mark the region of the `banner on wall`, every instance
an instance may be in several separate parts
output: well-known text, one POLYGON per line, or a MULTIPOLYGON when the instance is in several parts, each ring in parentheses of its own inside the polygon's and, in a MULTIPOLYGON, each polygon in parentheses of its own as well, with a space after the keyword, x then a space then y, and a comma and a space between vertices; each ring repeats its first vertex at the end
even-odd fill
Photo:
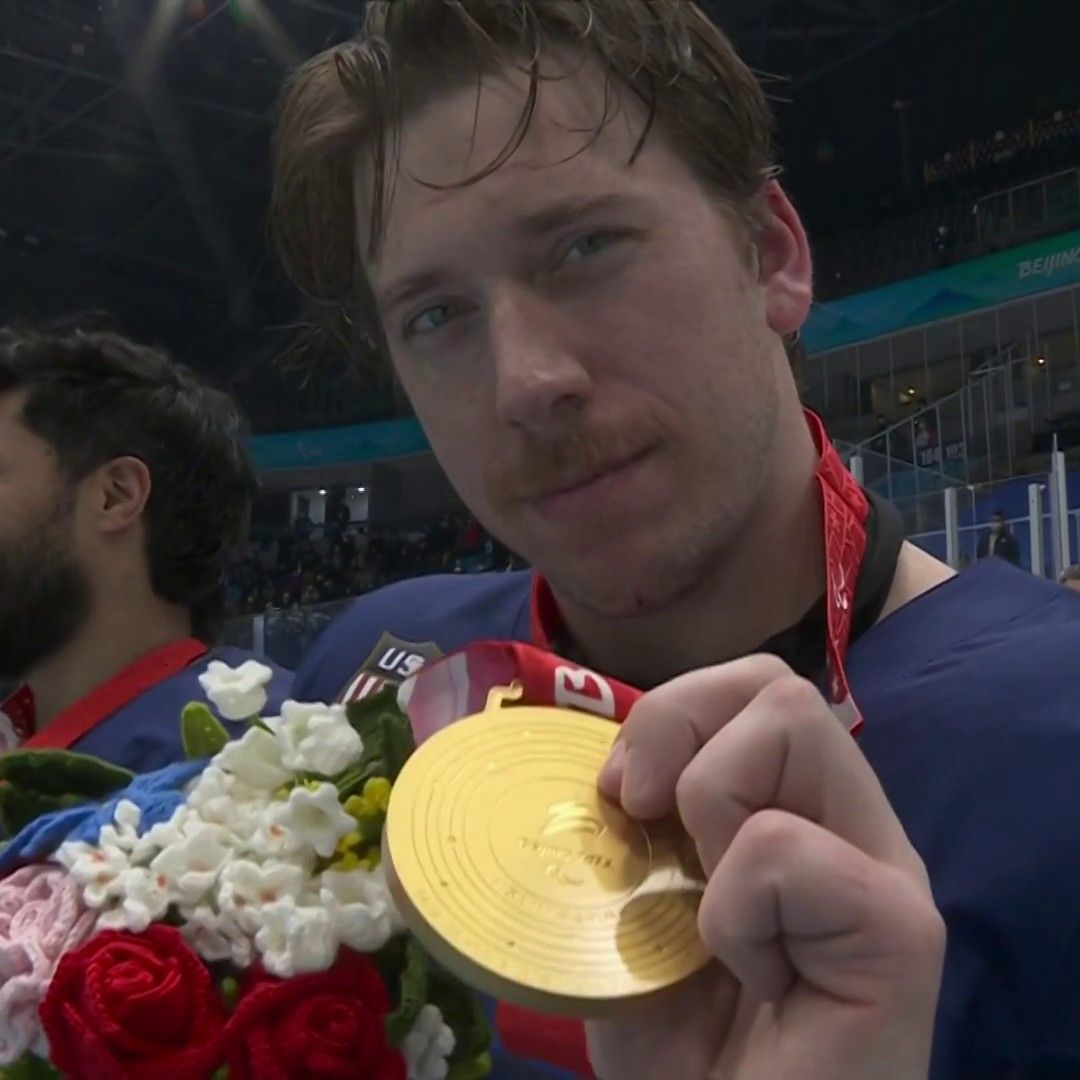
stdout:
POLYGON ((251 453, 257 472, 310 469, 335 465, 385 460, 427 452, 430 448, 419 424, 413 418, 368 423, 325 429, 314 429, 257 436, 251 441, 251 453))
POLYGON ((961 315, 1040 293, 1080 283, 1080 231, 1075 231, 831 302, 815 306, 802 336, 809 354, 819 353, 961 315))

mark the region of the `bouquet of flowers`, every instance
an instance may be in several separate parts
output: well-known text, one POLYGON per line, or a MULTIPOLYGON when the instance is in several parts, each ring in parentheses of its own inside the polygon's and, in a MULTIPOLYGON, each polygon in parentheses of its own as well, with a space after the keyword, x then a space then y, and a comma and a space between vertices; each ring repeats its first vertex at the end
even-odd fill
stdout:
POLYGON ((392 784, 414 745, 409 722, 390 690, 349 707, 286 702, 280 717, 262 718, 271 671, 251 660, 235 670, 213 662, 200 682, 222 718, 248 721, 241 737, 233 739, 206 703, 191 703, 180 718, 186 761, 139 776, 98 759, 65 751, 15 751, 0 758, 0 822, 8 839, 0 849, 0 1077, 167 1080, 172 1077, 274 1080, 333 1077, 379 1080, 474 1080, 490 1071, 488 1018, 469 990, 432 964, 404 929, 380 865, 381 835, 392 784))

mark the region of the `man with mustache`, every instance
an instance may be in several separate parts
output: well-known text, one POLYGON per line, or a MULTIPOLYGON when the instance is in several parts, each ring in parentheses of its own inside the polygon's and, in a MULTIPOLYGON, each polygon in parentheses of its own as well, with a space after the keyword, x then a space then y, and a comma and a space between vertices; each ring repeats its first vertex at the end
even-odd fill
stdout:
MULTIPOLYGON (((183 759, 179 713, 189 701, 206 699, 197 680, 213 658, 237 667, 250 656, 235 648, 211 649, 221 629, 225 607, 224 580, 226 553, 246 534, 255 487, 241 419, 228 395, 210 388, 159 351, 113 333, 0 329, 0 681, 22 684, 0 705, 0 748, 71 748, 141 772, 183 759)), ((287 696, 292 675, 277 668, 269 692, 271 708, 287 696)))
MULTIPOLYGON (((372 336, 362 362, 391 364, 450 479, 483 526, 536 567, 535 573, 414 580, 362 598, 316 645, 297 678, 300 696, 355 697, 418 672, 437 655, 492 639, 527 642, 648 691, 631 712, 599 785, 639 820, 679 813, 709 877, 698 925, 718 964, 626 1021, 587 1025, 591 1069, 606 1078, 967 1078, 1080 1067, 1080 933, 1080 791, 1073 778, 1080 742, 1080 700, 1066 660, 1080 646, 1080 618, 1064 591, 992 561, 961 577, 903 540, 896 512, 846 475, 818 419, 802 411, 787 355, 811 305, 811 256, 801 220, 778 182, 765 93, 724 36, 692 3, 669 0, 398 0, 370 3, 360 38, 311 60, 290 81, 277 125, 274 225, 283 261, 324 327, 340 341, 372 336), (941 979, 942 915, 949 945, 941 979)), ((498 1021, 508 1047, 576 1074, 588 1072, 580 1031, 502 1008, 498 1021)), ((501 1060, 499 1075, 525 1076, 530 1065, 501 1060)), ((521 649, 522 667, 545 662, 521 649)))

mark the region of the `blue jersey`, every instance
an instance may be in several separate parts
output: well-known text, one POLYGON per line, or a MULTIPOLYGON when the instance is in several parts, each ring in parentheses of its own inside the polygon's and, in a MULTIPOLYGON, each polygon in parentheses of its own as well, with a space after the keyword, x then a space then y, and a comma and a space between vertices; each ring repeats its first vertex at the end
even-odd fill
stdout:
MULTIPOLYGON (((253 657, 241 649, 224 647, 214 649, 177 673, 156 683, 128 702, 106 715, 88 732, 72 744, 70 749, 99 757, 139 773, 156 770, 184 759, 180 727, 180 713, 188 702, 208 700, 197 679, 212 660, 220 660, 235 668, 253 657)), ((278 714, 283 701, 292 695, 292 673, 270 664, 275 676, 268 688, 267 716, 278 714)), ((246 729, 246 723, 225 723, 231 735, 238 738, 246 729)))
MULTIPOLYGON (((1080 1075, 1080 709, 1080 596, 990 559, 911 602, 862 635, 850 648, 846 669, 866 722, 858 741, 930 874, 936 901, 948 925, 948 945, 934 1040, 932 1080, 968 1080, 1015 1075, 1080 1075)), ((380 659, 452 651, 476 640, 530 639, 530 574, 431 577, 405 582, 361 598, 324 632, 297 674, 294 694, 302 700, 334 700, 380 659), (397 651, 379 653, 389 639, 397 651)), ((503 1059, 496 1070, 504 1077, 568 1075, 503 1059)))

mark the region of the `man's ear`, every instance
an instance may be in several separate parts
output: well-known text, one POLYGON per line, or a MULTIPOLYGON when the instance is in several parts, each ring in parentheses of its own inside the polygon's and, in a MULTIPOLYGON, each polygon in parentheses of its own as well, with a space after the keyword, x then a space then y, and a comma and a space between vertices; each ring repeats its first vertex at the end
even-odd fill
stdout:
POLYGON ((98 470, 93 481, 95 486, 94 507, 99 527, 104 532, 115 535, 132 527, 141 517, 149 498, 151 490, 151 476, 149 468, 140 458, 124 456, 112 460, 98 470))
POLYGON ((760 195, 762 215, 754 236, 760 268, 760 282, 765 291, 766 315, 770 328, 780 336, 787 337, 801 329, 809 315, 812 299, 812 261, 808 239, 799 215, 778 182, 772 180, 767 182, 760 195))

